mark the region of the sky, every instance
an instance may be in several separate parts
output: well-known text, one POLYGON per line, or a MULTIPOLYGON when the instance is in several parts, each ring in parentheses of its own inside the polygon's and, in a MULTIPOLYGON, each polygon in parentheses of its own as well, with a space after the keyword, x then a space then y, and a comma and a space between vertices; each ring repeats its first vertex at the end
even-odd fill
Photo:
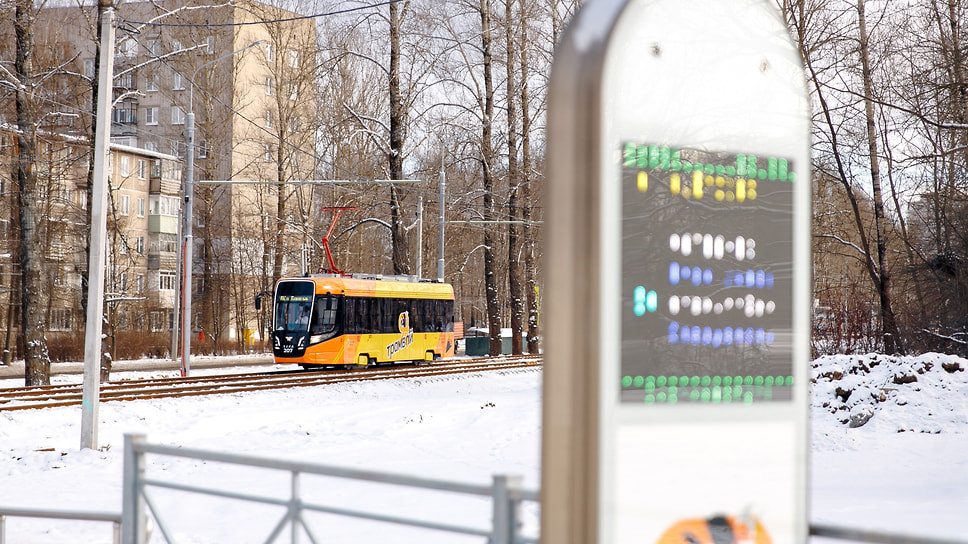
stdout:
MULTIPOLYGON (((539 488, 541 369, 510 372, 339 384, 328 386, 187 398, 101 403, 98 450, 80 450, 80 409, 71 407, 0 413, 0 505, 16 507, 120 511, 123 433, 142 432, 152 442, 485 484, 497 473, 522 475, 526 488, 539 488)), ((811 407, 810 518, 811 522, 963 540, 968 521, 968 360, 930 353, 919 357, 892 358, 880 355, 825 357, 814 361, 811 407), (871 416, 861 427, 849 427, 852 414, 856 423, 871 416)), ((263 542, 283 512, 279 509, 155 490, 155 499, 178 543, 263 542)), ((319 502, 389 510, 486 528, 490 518, 489 502, 326 478, 305 478, 301 485, 308 498, 319 502)), ((148 456, 148 476, 287 497, 289 477, 264 471, 242 471, 222 465, 148 456)), ((318 515, 311 520, 316 538, 330 542, 386 542, 391 529, 394 542, 481 542, 477 539, 318 515)), ((7 541, 15 543, 112 542, 108 524, 7 518, 7 541)), ((525 507, 526 530, 536 531, 537 507, 525 507)), ((114 377, 160 376, 172 373, 152 372, 114 377)), ((20 385, 14 380, 0 381, 0 388, 20 385)), ((163 542, 157 530, 150 542, 163 542)), ((58 381, 81 379, 57 376, 58 381)))

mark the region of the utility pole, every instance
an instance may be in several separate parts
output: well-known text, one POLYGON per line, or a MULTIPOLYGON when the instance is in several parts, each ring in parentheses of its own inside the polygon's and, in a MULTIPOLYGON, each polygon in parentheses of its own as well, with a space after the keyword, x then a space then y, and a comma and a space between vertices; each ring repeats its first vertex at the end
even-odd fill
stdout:
POLYGON ((437 277, 438 282, 444 283, 444 250, 445 200, 445 187, 446 183, 443 165, 443 159, 441 159, 441 167, 439 175, 439 198, 439 241, 438 254, 437 277))
POLYGON ((193 94, 195 86, 195 78, 201 69, 266 41, 260 40, 200 65, 194 72, 190 80, 189 110, 186 116, 186 154, 185 179, 185 193, 184 242, 182 265, 183 269, 182 274, 182 357, 181 374, 184 378, 190 374, 191 340, 192 327, 191 323, 192 270, 193 264, 192 259, 193 243, 192 224, 193 220, 194 154, 194 121, 193 94))
POLYGON ((98 120, 95 138, 95 155, 90 233, 91 245, 88 270, 89 282, 86 324, 84 371, 82 400, 81 448, 97 449, 98 411, 100 380, 104 286, 107 192, 107 158, 109 152, 110 114, 113 91, 114 29, 114 7, 108 7, 102 14, 99 77, 96 116, 98 120))
POLYGON ((422 259, 423 255, 422 244, 423 216, 423 196, 418 196, 417 219, 417 244, 416 267, 416 274, 417 278, 422 278, 422 259))

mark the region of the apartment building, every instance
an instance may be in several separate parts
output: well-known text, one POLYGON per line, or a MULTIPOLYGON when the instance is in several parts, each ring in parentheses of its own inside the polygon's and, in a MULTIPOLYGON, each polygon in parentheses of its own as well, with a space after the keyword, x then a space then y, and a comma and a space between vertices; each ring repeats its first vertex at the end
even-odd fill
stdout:
POLYGON ((183 163, 174 156, 118 144, 112 144, 109 165, 111 188, 108 209, 108 265, 105 290, 110 322, 121 330, 131 329, 154 332, 170 331, 173 325, 177 296, 179 228, 183 163))
MULTIPOLYGON (((119 7, 115 58, 114 105, 111 115, 113 232, 109 232, 113 250, 107 293, 127 293, 116 298, 144 298, 141 308, 131 301, 117 302, 118 326, 148 331, 171 326, 170 310, 178 289, 174 289, 179 229, 178 215, 184 190, 181 173, 164 169, 185 159, 186 145, 185 125, 189 112, 195 112, 194 192, 193 327, 214 339, 240 338, 244 329, 260 329, 249 300, 271 285, 272 265, 278 256, 283 261, 283 274, 299 272, 299 243, 275 235, 294 213, 303 215, 309 199, 284 183, 312 178, 315 164, 312 128, 315 111, 316 33, 314 19, 298 19, 297 14, 249 0, 213 6, 198 1, 123 2, 119 7), (304 205, 302 213, 291 209, 298 201, 304 205)), ((51 8, 42 10, 34 26, 36 48, 48 66, 61 65, 68 75, 55 77, 48 106, 57 115, 45 118, 57 133, 89 142, 91 86, 95 70, 95 8, 51 8)), ((81 167, 71 185, 72 191, 86 191, 86 170, 81 167)), ((11 120, 12 104, 0 104, 0 122, 11 120)), ((0 43, 11 40, 0 27, 0 43)), ((86 263, 72 263, 72 268, 86 268, 86 263)))

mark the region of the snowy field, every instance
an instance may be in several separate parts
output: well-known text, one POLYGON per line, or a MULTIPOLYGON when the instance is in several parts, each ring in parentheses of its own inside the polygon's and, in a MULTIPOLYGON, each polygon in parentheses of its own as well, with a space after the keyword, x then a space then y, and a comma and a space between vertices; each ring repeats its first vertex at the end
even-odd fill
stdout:
MULTIPOLYGON (((101 403, 99 451, 79 450, 81 416, 78 407, 0 413, 0 506, 120 511, 123 433, 140 432, 153 442, 488 484, 495 473, 520 474, 529 489, 539 486, 541 372, 536 370, 504 374, 376 382, 166 400, 101 403)), ((819 523, 965 540, 968 513, 968 361, 937 354, 911 358, 835 356, 815 360, 812 404, 811 521, 819 523)), ((201 499, 156 489, 157 501, 179 543, 262 542, 282 515, 282 510, 219 499, 201 499)), ((490 503, 329 479, 304 477, 302 490, 314 502, 389 510, 449 522, 488 526, 490 503)), ((189 463, 149 455, 147 473, 154 477, 288 497, 288 476, 265 472, 239 471, 214 463, 189 463)), ((482 542, 476 539, 316 515, 311 520, 316 538, 329 543, 384 542, 482 542)), ((8 518, 7 541, 18 544, 111 542, 108 524, 8 518)), ((534 527, 537 510, 527 510, 528 525, 534 527)), ((0 388, 20 383, 0 380, 0 388)), ((151 542, 163 542, 157 530, 151 542)))

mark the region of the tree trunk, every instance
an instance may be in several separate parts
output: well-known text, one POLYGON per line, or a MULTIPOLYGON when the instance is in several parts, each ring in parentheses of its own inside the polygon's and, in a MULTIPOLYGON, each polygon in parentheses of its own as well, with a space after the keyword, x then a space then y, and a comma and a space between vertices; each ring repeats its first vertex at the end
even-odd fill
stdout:
MULTIPOLYGON (((403 107, 401 92, 400 55, 400 34, 401 18, 399 12, 399 6, 392 2, 389 6, 390 24, 390 60, 389 83, 390 117, 390 147, 388 159, 391 179, 403 179, 403 149, 405 137, 404 131, 406 120, 406 112, 403 107)), ((390 191, 392 256, 394 274, 409 274, 408 244, 406 231, 402 219, 399 189, 391 184, 390 191)))
POLYGON ((531 203, 531 184, 530 128, 528 73, 528 39, 525 9, 528 4, 527 0, 520 0, 521 8, 521 26, 519 51, 520 55, 521 87, 522 149, 522 160, 520 181, 521 193, 524 241, 525 282, 528 323, 527 349, 529 354, 537 354, 539 350, 538 335, 538 310, 534 231, 531 225, 532 214, 531 203))
MULTIPOLYGON (((494 154, 491 141, 492 137, 493 103, 494 94, 492 72, 492 48, 490 5, 489 0, 481 0, 480 11, 482 26, 483 76, 485 88, 481 149, 482 159, 485 221, 494 221, 494 206, 493 193, 494 189, 493 168, 494 154)), ((494 234, 492 228, 484 228, 484 239, 485 296, 489 329, 489 355, 501 355, 501 322, 499 301, 495 270, 494 234)))
POLYGON ((509 218, 511 222, 508 227, 508 282, 509 288, 512 338, 511 343, 512 354, 519 356, 522 352, 522 336, 524 325, 524 302, 522 290, 518 229, 514 222, 518 217, 518 203, 517 198, 519 174, 516 127, 517 123, 515 101, 515 82, 514 61, 516 40, 514 35, 512 11, 515 0, 505 0, 506 71, 508 136, 507 140, 508 150, 509 218))
POLYGON ((875 122, 873 104, 873 86, 869 58, 869 47, 865 16, 865 0, 858 0, 857 6, 860 37, 860 52, 862 67, 867 132, 872 183, 878 266, 878 281, 876 285, 879 297, 884 349, 887 354, 904 353, 903 347, 891 301, 891 278, 887 261, 887 241, 886 218, 881 187, 875 122))
POLYGON ((21 329, 24 340, 25 385, 29 386, 50 384, 50 362, 45 334, 45 301, 48 295, 44 290, 45 285, 44 250, 39 223, 41 219, 36 206, 40 199, 37 193, 35 167, 37 142, 36 137, 35 114, 30 98, 33 89, 32 40, 33 4, 26 0, 21 0, 16 4, 14 25, 16 38, 15 71, 17 76, 16 109, 18 132, 16 139, 17 145, 17 170, 21 250, 20 259, 22 275, 21 318, 21 329))

